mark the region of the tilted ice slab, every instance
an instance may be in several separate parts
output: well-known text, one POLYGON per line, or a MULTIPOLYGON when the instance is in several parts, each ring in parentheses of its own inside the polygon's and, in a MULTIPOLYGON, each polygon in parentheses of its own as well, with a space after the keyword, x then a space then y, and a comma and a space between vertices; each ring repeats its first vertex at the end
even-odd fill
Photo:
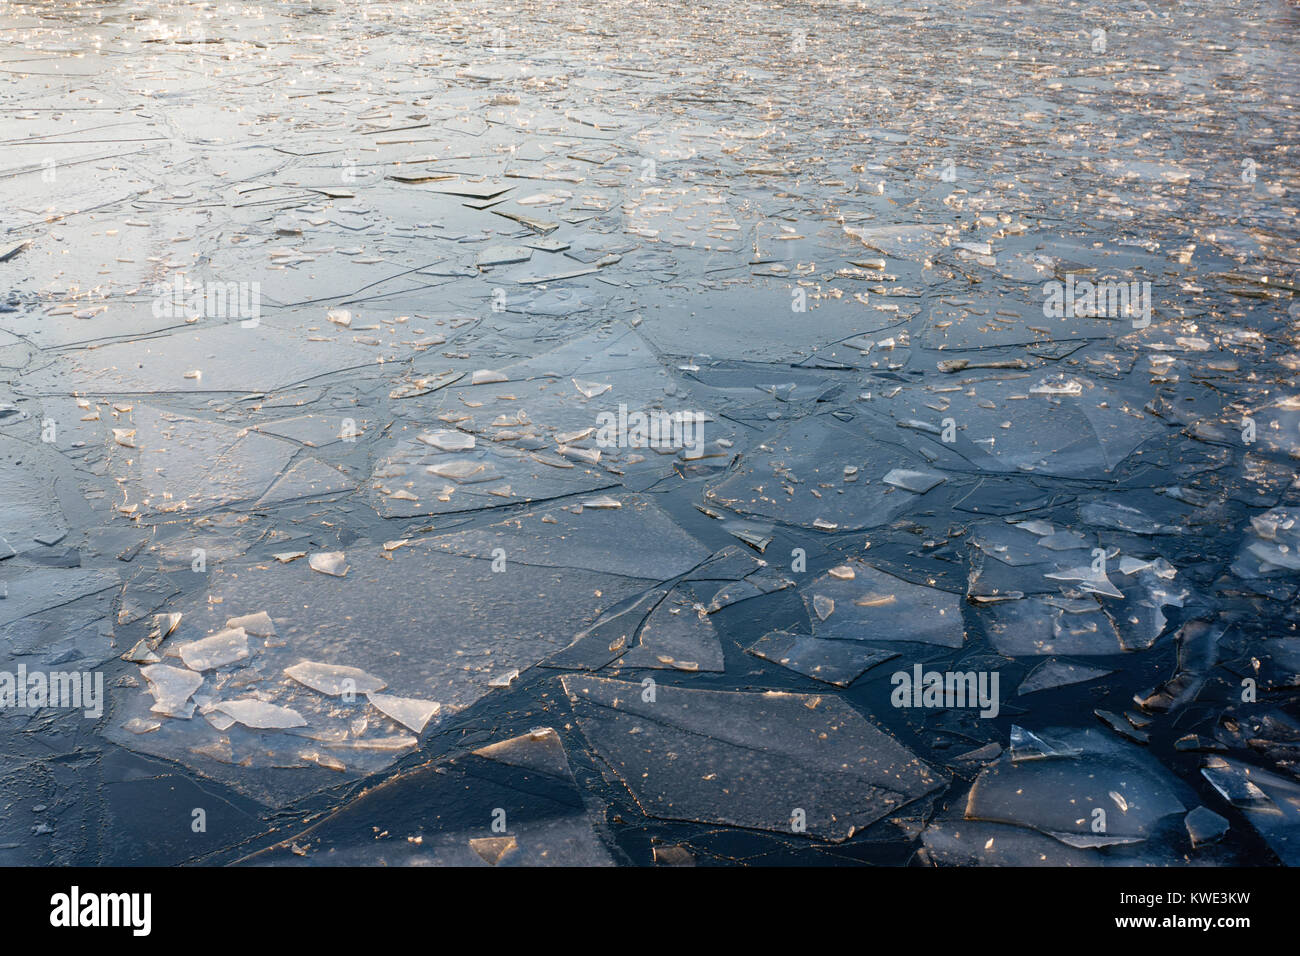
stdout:
POLYGON ((894 469, 915 469, 925 464, 924 459, 912 455, 899 446, 879 442, 862 424, 845 424, 825 415, 800 420, 767 436, 761 444, 752 444, 748 454, 724 477, 710 485, 705 493, 706 501, 745 515, 756 515, 799 526, 831 531, 861 530, 885 524, 917 502, 918 496, 882 481, 894 469))
POLYGON ((1187 810, 1178 794, 1184 788, 1145 750, 1096 729, 1047 731, 1049 735, 1075 748, 1076 755, 1017 760, 1013 753, 1006 753, 980 773, 969 793, 965 813, 967 819, 1013 824, 1042 832, 1076 849, 1139 842, 1152 836, 1164 818, 1187 810))
MULTIPOLYGON (((603 609, 645 588, 652 580, 572 567, 539 567, 515 560, 503 574, 492 571, 492 562, 444 552, 429 539, 417 539, 389 553, 377 544, 352 543, 347 551, 350 570, 346 578, 318 574, 302 560, 284 564, 274 561, 209 569, 209 588, 174 603, 193 634, 220 629, 233 610, 262 609, 275 621, 276 638, 249 642, 252 657, 199 675, 195 697, 215 703, 252 697, 299 713, 307 726, 267 731, 217 726, 205 716, 186 721, 166 720, 155 732, 138 735, 120 729, 133 717, 147 717, 154 698, 143 691, 113 694, 108 737, 128 748, 179 761, 272 804, 324 783, 319 774, 377 771, 417 743, 409 728, 435 703, 443 714, 455 713, 493 691, 493 680, 508 672, 524 670, 561 648, 603 609), (422 707, 370 704, 364 695, 374 688, 364 675, 381 678, 394 698, 414 698, 422 707), (359 671, 303 667, 304 662, 337 665, 359 671), (314 766, 331 768, 314 773, 273 769, 314 766), (358 682, 354 688, 341 682, 349 677, 358 682), (321 689, 311 690, 291 674, 321 689)), ((697 562, 678 556, 683 572, 697 562)), ((598 520, 620 512, 581 515, 598 520)), ((588 530, 599 541, 600 528, 588 530)))
POLYGON ((802 589, 801 594, 810 614, 814 636, 820 638, 866 641, 928 643, 954 648, 962 646, 965 636, 960 595, 912 583, 877 569, 856 558, 842 566, 852 570, 852 577, 828 573, 802 589))
POLYGON ((205 511, 242 502, 255 502, 260 506, 345 491, 355 486, 355 481, 335 467, 305 456, 293 461, 299 450, 297 444, 238 427, 162 410, 136 402, 130 414, 134 447, 111 446, 110 455, 113 472, 126 488, 126 504, 151 513, 205 511))
POLYGON ((795 694, 692 690, 567 674, 561 680, 578 716, 578 725, 596 752, 615 770, 648 816, 744 826, 786 833, 796 832, 795 820, 806 822, 806 834, 837 842, 947 782, 943 777, 845 703, 835 698, 795 694))
POLYGON ((582 795, 570 769, 562 740, 553 728, 543 727, 389 779, 340 807, 316 825, 242 861, 251 865, 524 866, 606 866, 614 862, 587 816, 582 795), (376 831, 388 837, 375 839, 376 831))

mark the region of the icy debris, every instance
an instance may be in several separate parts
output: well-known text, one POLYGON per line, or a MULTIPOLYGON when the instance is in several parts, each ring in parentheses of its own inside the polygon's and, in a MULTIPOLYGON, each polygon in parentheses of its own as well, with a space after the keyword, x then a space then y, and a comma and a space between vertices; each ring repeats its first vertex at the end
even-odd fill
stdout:
POLYGON ((853 571, 853 577, 847 577, 842 570, 819 578, 803 589, 803 597, 813 616, 813 635, 820 638, 866 641, 929 643, 956 648, 963 644, 965 634, 959 595, 911 583, 879 570, 856 558, 843 565, 853 571))
POLYGON ((387 685, 383 680, 355 667, 308 661, 303 661, 284 669, 284 673, 295 681, 320 693, 337 697, 345 694, 368 695, 384 689, 387 685))
MULTIPOLYGON (((183 613, 166 613, 154 615, 153 622, 148 638, 151 648, 156 649, 163 640, 174 632, 179 625, 183 617, 183 613)), ((227 627, 235 627, 240 625, 227 621, 227 627)))
POLYGON ((140 668, 148 684, 149 691, 155 699, 152 711, 166 716, 187 719, 191 717, 196 704, 189 698, 203 683, 204 677, 190 670, 173 667, 165 664, 154 664, 140 668))
POLYGON ((223 701, 214 705, 214 709, 225 714, 247 727, 254 729, 288 729, 306 726, 307 723, 298 712, 290 708, 275 705, 253 698, 223 701))
POLYGON ((1247 820, 1259 833, 1286 866, 1300 866, 1300 785, 1294 780, 1236 760, 1213 756, 1207 758, 1201 773, 1227 802, 1240 810, 1247 820))
POLYGON ((267 638, 276 636, 276 629, 270 617, 266 612, 262 611, 227 619, 226 624, 227 628, 241 628, 248 634, 258 637, 267 638))
POLYGON ((881 479, 883 483, 918 494, 923 494, 947 479, 943 476, 932 473, 901 469, 892 469, 881 479))
POLYGON ((1038 666, 1026 677, 1017 690, 1017 695, 1025 695, 1051 689, 1088 682, 1115 672, 1112 671, 1053 659, 1049 659, 1038 666))
POLYGON ((687 671, 710 671, 721 672, 724 668, 724 653, 713 623, 689 586, 680 586, 675 588, 654 607, 641 626, 636 642, 622 654, 620 666, 659 669, 665 668, 687 671))
POLYGON ((1120 715, 1106 709, 1095 709, 1093 713, 1118 734, 1137 743, 1144 744, 1149 743, 1149 733, 1137 727, 1120 715))
POLYGON ((344 552, 319 552, 311 554, 308 558, 308 563, 312 570, 335 577, 342 577, 346 575, 349 569, 344 552))
POLYGON ((446 452, 472 451, 476 445, 476 438, 471 434, 453 430, 439 430, 431 433, 423 433, 418 436, 420 441, 446 452))
POLYGON ((178 650, 182 660, 190 670, 201 671, 219 668, 246 659, 250 656, 246 630, 242 627, 232 627, 200 640, 181 645, 178 650))
POLYGON ((262 864, 477 866, 609 866, 613 861, 587 816, 582 794, 572 774, 559 734, 544 726, 514 738, 498 741, 463 755, 413 769, 373 785, 312 826, 249 858, 248 862, 262 864), (476 817, 475 806, 503 813, 508 832, 494 835, 476 817), (375 839, 377 833, 389 834, 389 839, 375 839))
POLYGON ((1181 528, 1163 524, 1154 520, 1138 509, 1116 503, 1100 501, 1092 501, 1084 504, 1080 509, 1080 517, 1086 522, 1095 526, 1114 529, 1144 535, 1176 534, 1181 533, 1181 528))
POLYGON ((518 846, 516 838, 511 835, 497 837, 484 837, 470 838, 468 842, 470 849, 484 861, 494 866, 498 864, 509 854, 517 850, 518 846))
POLYGON ((1208 757, 1201 771, 1203 775, 1225 800, 1237 807, 1258 807, 1267 805, 1268 797, 1252 780, 1253 768, 1217 757, 1208 757))
POLYGON ((1230 825, 1226 819, 1203 806, 1199 806, 1187 814, 1184 820, 1186 828, 1194 848, 1217 842, 1227 833, 1230 825))
POLYGON ((580 394, 585 398, 589 399, 594 398, 608 391, 612 388, 612 384, 584 381, 580 381, 574 378, 573 384, 580 394))
POLYGON ((1064 655, 1085 656, 1116 654, 1125 649, 1112 619, 1094 596, 1072 597, 1049 595, 1035 597, 1008 593, 981 610, 990 638, 998 652, 1008 657, 1064 655))
POLYGON ((1274 508, 1263 514, 1251 517, 1250 529, 1252 536, 1243 547, 1232 567, 1234 573, 1250 579, 1272 576, 1286 577, 1300 570, 1300 509, 1274 508))
POLYGON ((427 724, 440 710, 440 704, 436 702, 371 692, 367 694, 368 701, 382 713, 418 734, 422 732, 427 724))
POLYGON ((1050 580, 1074 583, 1084 592, 1115 598, 1124 598, 1122 592, 1111 582, 1103 569, 1089 565, 1061 569, 1056 571, 1045 573, 1044 577, 1050 580))
POLYGON ((836 842, 940 786, 945 779, 839 699, 795 694, 692 690, 660 685, 648 697, 639 683, 566 675, 561 680, 577 714, 579 729, 623 781, 645 812, 655 817, 753 827, 783 833, 799 832, 836 842))
POLYGON ((1021 731, 1022 745, 1018 749, 1014 735, 1011 758, 1004 757, 982 770, 971 788, 964 813, 967 819, 1011 824, 1038 830, 1072 847, 1085 848, 1139 842, 1152 836, 1165 817, 1187 810, 1177 795, 1178 786, 1166 770, 1141 749, 1090 730, 1056 730, 1050 733, 1065 742, 1067 748, 1045 748, 1038 737, 1030 748, 1039 751, 1037 759, 1017 758, 1016 749, 1024 750, 1025 732, 1021 731))
POLYGON ((864 647, 858 642, 828 640, 782 631, 773 631, 766 634, 746 650, 750 653, 812 678, 845 688, 872 667, 900 655, 894 652, 864 647))
POLYGON ((122 655, 122 659, 136 664, 150 664, 159 662, 163 658, 151 648, 147 639, 140 639, 129 651, 122 655))
POLYGON ((1009 736, 1009 748, 1012 761, 1039 759, 1060 756, 1077 756, 1083 752, 1080 747, 1050 739, 1013 724, 1009 736))

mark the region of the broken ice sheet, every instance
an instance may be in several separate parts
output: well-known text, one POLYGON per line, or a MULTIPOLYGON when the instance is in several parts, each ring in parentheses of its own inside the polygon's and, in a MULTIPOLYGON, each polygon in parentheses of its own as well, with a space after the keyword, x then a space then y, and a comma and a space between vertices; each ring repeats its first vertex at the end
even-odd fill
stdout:
POLYGON ((327 575, 337 577, 345 577, 349 569, 345 554, 341 552, 321 552, 308 555, 308 564, 314 570, 327 575))
POLYGON ((893 469, 881 478, 883 483, 918 494, 923 494, 939 484, 946 480, 944 476, 932 473, 903 469, 893 469))
POLYGON ((498 521, 481 529, 441 534, 429 540, 432 545, 448 552, 492 561, 498 548, 504 551, 507 570, 515 563, 540 567, 578 568, 663 581, 688 572, 710 554, 694 537, 683 531, 650 495, 628 495, 618 498, 621 508, 582 508, 581 513, 554 505, 498 521), (637 541, 635 549, 610 551, 609 542, 618 540, 637 541))
POLYGON ((1088 682, 1113 673, 1112 671, 1050 658, 1038 666, 1022 681, 1016 693, 1022 695, 1088 682))
POLYGON ((294 443, 234 426, 158 409, 138 403, 131 409, 135 424, 135 446, 130 448, 114 448, 110 455, 127 489, 128 501, 150 512, 203 511, 242 502, 256 502, 266 505, 353 489, 355 481, 334 466, 306 457, 294 460, 300 448, 294 443))
POLYGON ((857 641, 908 642, 935 644, 953 648, 961 647, 965 638, 961 596, 934 588, 914 584, 872 567, 860 559, 854 558, 844 564, 854 572, 851 578, 841 573, 828 573, 803 588, 801 594, 813 620, 814 637, 857 641))
POLYGON ((196 671, 204 671, 222 667, 247 659, 250 655, 246 631, 242 628, 236 627, 221 631, 204 639, 180 645, 178 651, 182 660, 189 669, 196 671))
POLYGON ((1105 861, 1089 850, 1072 847, 1043 833, 1011 825, 964 819, 959 812, 949 812, 930 821, 921 835, 927 858, 935 864, 957 866, 1010 866, 1093 867, 1103 865, 1105 861))
POLYGON ((383 516, 433 515, 586 494, 596 501, 610 496, 605 491, 621 484, 636 488, 673 472, 678 455, 697 453, 736 431, 731 425, 716 424, 684 386, 669 379, 649 346, 633 331, 618 328, 565 339, 560 345, 496 370, 480 370, 465 384, 412 400, 401 409, 404 417, 384 432, 369 485, 372 504, 383 516), (636 417, 660 414, 677 423, 652 448, 634 427, 636 417), (680 425, 682 415, 700 414, 703 423, 689 428, 680 425), (469 438, 447 435, 451 428, 469 438))
POLYGON ((220 702, 214 705, 215 709, 227 715, 247 727, 257 729, 285 729, 306 726, 306 722, 299 713, 289 708, 271 704, 254 698, 247 698, 220 702))
MULTIPOLYGON (((191 722, 152 714, 141 686, 114 689, 108 725, 137 718, 168 763, 214 770, 243 790, 336 787, 382 767, 413 733, 369 703, 323 696, 282 674, 301 659, 361 667, 393 683, 392 694, 451 705, 458 689, 527 668, 510 643, 537 637, 517 598, 546 625, 545 656, 587 627, 626 650, 639 636, 609 614, 645 594, 656 608, 679 582, 668 544, 623 523, 580 537, 610 512, 573 512, 581 499, 644 492, 714 547, 738 531, 779 569, 794 546, 861 554, 853 529, 876 521, 870 560, 919 584, 962 567, 950 504, 966 515, 1037 515, 1057 526, 1044 539, 991 541, 979 598, 1024 593, 1026 604, 972 609, 1022 674, 1049 652, 1125 672, 1020 701, 1035 712, 1113 685, 1121 698, 1168 677, 1172 648, 1157 646, 1168 606, 1124 564, 1136 519, 1080 510, 1111 498, 1185 534, 1158 536, 1210 604, 1222 604, 1246 626, 1224 636, 1225 660, 1175 674, 1170 700, 1206 681, 1196 710, 1158 719, 1152 747, 1208 725, 1200 711, 1248 675, 1273 697, 1292 693, 1300 671, 1290 632, 1296 542, 1249 522, 1293 503, 1296 402, 1293 70, 1295 31, 1259 28, 1260 9, 1206 4, 1135 12, 1108 57, 1091 51, 1072 8, 1034 3, 1016 23, 1017 70, 998 17, 956 3, 873 18, 878 45, 818 20, 826 8, 764 11, 769 42, 736 42, 673 6, 654 8, 659 27, 564 7, 521 25, 469 4, 449 9, 445 31, 419 31, 403 4, 337 5, 305 36, 299 10, 270 4, 264 18, 206 9, 210 45, 175 43, 164 23, 45 3, 8 17, 40 68, 6 75, 16 107, 5 116, 42 154, 0 160, 9 292, 1 292, 0 403, 0 536, 8 601, 35 612, 1 625, 6 646, 35 660, 91 650, 83 624, 114 654, 143 645, 152 614, 184 610, 186 622, 157 651, 242 625, 253 659, 207 673, 206 698, 257 696, 301 712, 312 736, 247 728, 214 710, 191 722), (713 411, 705 436, 739 440, 706 460, 605 446, 581 434, 620 405, 713 411), (1045 316, 1043 294, 1067 278, 1154 284, 1154 326, 1138 332, 1128 316, 1045 316), (159 315, 156 283, 178 278, 261 285, 261 326, 222 316, 159 315), (495 581, 490 546, 444 584, 445 558, 401 547, 371 566, 382 542, 484 527, 521 517, 495 581), (184 593, 131 585, 110 608, 108 589, 59 606, 79 573, 152 572, 161 560, 184 593), (913 39, 918 25, 965 38, 973 96, 934 95, 935 65, 951 52, 913 39), (297 602, 273 584, 277 650, 237 616, 264 606, 233 574, 267 582, 264 562, 307 591, 297 602), (1102 542, 1115 595, 1081 601, 1078 584, 1032 573, 1082 567, 1102 542), (123 563, 95 544, 102 522, 158 533, 123 563), (271 555, 346 548, 349 576, 332 579, 271 555), (794 30, 810 34, 817 62, 854 64, 807 83, 808 57, 771 55, 794 30), (161 452, 123 405, 140 402, 178 418, 161 452), (477 483, 427 472, 439 455, 490 463, 477 483), (947 476, 923 498, 882 481, 893 468, 947 476), (753 526, 682 517, 712 482, 712 510, 752 514, 753 526), (419 437, 453 428, 476 445, 448 452, 419 437), (518 514, 551 495, 562 512, 553 526, 518 514), (797 420, 835 425, 823 447, 814 426, 786 441, 797 420), (207 577, 188 574, 191 547, 207 547, 207 577), (358 441, 343 442, 338 420, 355 408, 358 441), (573 571, 596 596, 536 571, 573 571), (1183 509, 1153 504, 1146 487, 1158 482, 1183 509), (1029 560, 1020 557, 1084 548, 1082 560, 1029 560), (1095 115, 1123 130, 1098 149, 1095 115), (456 514, 380 528, 369 509, 387 518, 456 514), (80 558, 61 581, 27 575, 80 558), (788 467, 763 473, 771 440, 788 467), (110 55, 143 37, 142 58, 110 55), (46 418, 59 425, 55 442, 37 439, 46 418), (446 656, 464 672, 423 670, 446 656), (611 386, 589 399, 572 382, 611 386), (413 553, 427 578, 399 569, 413 553), (854 129, 825 119, 870 115, 854 129)), ((748 646, 773 627, 803 630, 799 603, 738 574, 692 594, 712 610, 720 639, 748 646)), ((1105 856, 1011 824, 943 820, 952 854, 987 863, 1105 856)), ((473 865, 526 858, 528 841, 484 832, 480 819, 457 849, 473 865)), ((74 808, 50 814, 37 860, 85 854, 74 808)), ((805 679, 727 649, 740 674, 655 676, 734 690, 750 670, 784 683, 805 679)), ((1182 758, 1168 764, 1235 825, 1228 852, 1263 848, 1182 758)), ((485 703, 489 721, 548 692, 527 676, 485 703)), ((663 833, 697 859, 710 858, 687 834, 663 833)), ((846 614, 844 602, 823 594, 824 624, 846 614)), ((170 841, 123 840, 161 854, 170 841)))
POLYGON ((1138 842, 1151 838, 1166 817, 1187 811, 1178 794, 1183 789, 1166 770, 1141 748, 1100 731, 1055 729, 1044 732, 1080 752, 1075 756, 1052 756, 1034 760, 1017 760, 1006 754, 982 771, 971 788, 965 811, 966 819, 1006 823, 1038 830, 1078 849, 1138 842))
POLYGON ((845 688, 872 667, 898 656, 895 652, 865 648, 856 642, 829 640, 783 631, 771 631, 748 648, 748 652, 815 679, 845 688))
MULTIPOLYGON (((276 633, 275 626, 269 615, 264 612, 257 612, 249 614, 230 618, 226 622, 227 628, 241 628, 248 634, 263 638, 274 637, 276 633)), ((171 624, 172 629, 179 620, 181 615, 168 615, 169 618, 175 618, 176 622, 171 624)))
POLYGON ((1223 799, 1240 810, 1247 820, 1259 833, 1286 866, 1300 866, 1300 785, 1293 780, 1237 760, 1213 756, 1208 758, 1201 772, 1223 799))
POLYGON ((899 447, 878 441, 860 427, 848 426, 828 416, 818 416, 801 420, 769 436, 746 455, 731 472, 705 490, 706 501, 742 514, 766 517, 811 529, 818 521, 829 522, 839 531, 860 530, 885 524, 911 506, 916 499, 904 490, 884 484, 882 478, 896 469, 920 464, 899 447), (846 468, 853 469, 856 481, 846 481, 846 468))
POLYGON ((984 619, 989 638, 999 653, 1007 657, 1067 655, 1084 656, 1117 654, 1124 650, 1111 619, 1093 597, 1076 598, 1031 596, 1015 600, 999 601, 980 608, 977 613, 984 619))
POLYGON ((284 669, 284 673, 299 683, 327 696, 339 696, 344 694, 367 695, 383 690, 387 685, 385 681, 358 668, 346 666, 307 661, 303 661, 284 669))
POLYGON ((544 727, 397 775, 369 789, 306 830, 241 861, 252 865, 299 865, 606 866, 614 862, 588 819, 581 790, 575 781, 559 734, 550 727, 544 727), (507 832, 496 837, 483 823, 485 811, 490 819, 499 807, 507 832))
POLYGON ((966 379, 923 387, 909 385, 890 397, 876 395, 871 405, 889 411, 900 424, 918 421, 927 426, 926 442, 943 449, 941 422, 949 418, 957 429, 949 447, 976 467, 988 471, 1017 471, 1077 478, 1108 478, 1138 447, 1164 430, 1163 424, 1142 409, 1148 398, 1140 392, 1080 379, 1080 394, 1036 394, 1031 390, 1043 380, 1024 374, 992 378, 966 379))
POLYGON ((1080 518, 1090 525, 1119 530, 1141 535, 1170 534, 1182 533, 1180 528, 1160 523, 1137 508, 1111 501, 1092 501, 1084 504, 1080 509, 1080 518))
MULTIPOLYGON (((220 629, 228 617, 225 608, 261 607, 276 623, 277 640, 256 650, 257 691, 267 704, 294 710, 307 726, 253 731, 242 725, 222 734, 206 722, 168 722, 154 734, 136 735, 120 730, 120 723, 149 714, 150 695, 125 691, 109 696, 115 719, 108 735, 128 748, 181 762, 275 806, 320 785, 303 769, 304 734, 312 736, 316 752, 343 761, 349 775, 378 771, 418 743, 403 723, 368 705, 359 679, 355 703, 327 692, 347 689, 332 682, 337 675, 297 671, 326 690, 312 690, 282 672, 305 662, 357 669, 388 681, 387 695, 440 703, 440 714, 453 715, 492 692, 491 681, 506 672, 523 671, 559 650, 604 609, 646 589, 653 582, 688 571, 707 556, 705 548, 683 549, 691 540, 664 518, 665 544, 657 555, 651 547, 609 570, 587 570, 580 543, 587 540, 590 562, 600 566, 611 519, 645 527, 646 519, 626 509, 568 516, 575 524, 566 532, 534 520, 515 530, 504 547, 534 547, 537 558, 553 553, 554 568, 508 559, 506 573, 492 573, 490 546, 483 560, 443 551, 432 537, 413 538, 406 546, 386 553, 378 542, 349 545, 347 577, 331 577, 312 570, 303 562, 227 562, 209 569, 208 589, 179 598, 174 605, 197 632, 220 629), (429 596, 428 581, 440 581, 436 600, 429 596), (631 576, 645 560, 646 578, 631 576), (353 724, 358 715, 371 714, 364 726, 353 724), (583 524, 598 519, 585 534, 583 524)), ((219 692, 219 701, 249 697, 248 690, 232 686, 219 692)))
MULTIPOLYGON (((39 393, 100 392, 110 389, 120 393, 193 392, 231 392, 239 394, 283 388, 331 372, 370 366, 377 360, 375 350, 332 337, 326 341, 264 322, 252 333, 236 324, 187 329, 141 342, 132 341, 109 343, 99 347, 58 353, 56 360, 25 376, 26 385, 39 393), (194 355, 204 356, 201 379, 184 378, 183 369, 194 367, 186 359, 194 355)), ((145 447, 138 435, 137 446, 145 447)), ((392 351, 394 358, 403 350, 392 351)))
POLYGON ((1188 813, 1184 821, 1194 848, 1213 843, 1221 839, 1229 828, 1229 821, 1205 807, 1201 805, 1188 813))
POLYGON ((667 590, 656 588, 618 602, 606 610, 589 626, 578 632, 571 643, 544 662, 546 666, 567 669, 597 670, 609 664, 632 645, 641 626, 651 611, 659 605, 667 594, 667 590))
POLYGON ((12 569, 14 575, 7 579, 8 595, 0 604, 0 627, 33 615, 50 608, 54 608, 104 592, 117 586, 120 580, 117 574, 110 571, 75 568, 33 568, 29 569, 12 569))
POLYGON ((418 734, 422 732, 427 724, 441 710, 438 702, 422 700, 372 692, 367 695, 368 701, 384 714, 418 734))
POLYGON ((641 684, 568 674, 561 679, 577 715, 579 729, 630 790, 644 812, 654 817, 736 825, 790 833, 795 809, 803 809, 808 835, 837 842, 945 783, 946 779, 839 699, 776 692, 758 693, 683 689, 660 684, 646 701, 641 684))
POLYGON ((724 655, 712 621, 695 595, 686 587, 673 589, 650 613, 642 625, 635 643, 622 655, 620 667, 665 668, 688 671, 724 671, 724 655))
POLYGON ((148 682, 149 691, 155 699, 151 711, 171 717, 190 718, 196 704, 189 698, 203 683, 203 675, 164 664, 155 664, 141 668, 141 673, 148 682))
POLYGON ((418 436, 420 440, 444 452, 468 451, 475 448, 476 440, 473 435, 453 430, 441 429, 429 433, 425 433, 418 436))
POLYGON ((1280 578, 1288 594, 1295 590, 1294 574, 1300 570, 1300 509, 1273 508, 1263 514, 1252 517, 1242 549, 1232 567, 1234 573, 1248 579, 1263 578, 1280 578))

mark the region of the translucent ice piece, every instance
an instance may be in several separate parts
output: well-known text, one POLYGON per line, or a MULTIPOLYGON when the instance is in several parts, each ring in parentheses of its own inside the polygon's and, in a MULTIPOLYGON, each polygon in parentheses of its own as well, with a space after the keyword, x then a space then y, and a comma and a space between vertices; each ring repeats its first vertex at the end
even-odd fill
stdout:
POLYGON ((347 693, 366 695, 383 690, 387 685, 385 681, 359 668, 318 662, 304 661, 284 669, 285 674, 301 684, 326 695, 337 696, 347 693))
POLYGON ((953 648, 962 646, 965 635, 959 595, 911 583, 881 571, 858 559, 846 563, 854 572, 853 578, 845 578, 842 571, 819 578, 803 590, 803 598, 812 613, 814 637, 866 641, 893 641, 937 644, 953 648))
POLYGON ((346 575, 349 569, 344 552, 319 552, 308 555, 308 563, 312 570, 335 577, 342 577, 346 575))
POLYGON ((946 480, 944 476, 932 473, 901 469, 893 469, 881 478, 883 483, 918 494, 923 494, 946 480))
POLYGON ((1179 786, 1161 765, 1140 748, 1097 731, 1058 730, 1051 733, 1079 753, 1075 756, 1046 756, 1041 759, 1028 760, 1005 756, 982 771, 971 788, 965 811, 966 819, 1016 824, 1046 833, 1072 846, 1101 846, 1142 841, 1150 837, 1164 818, 1187 809, 1175 793, 1179 786))
POLYGON ((774 662, 802 674, 837 686, 846 687, 872 667, 900 655, 893 652, 864 647, 858 642, 828 640, 782 631, 771 631, 748 648, 749 653, 774 662))
POLYGON ((642 626, 635 645, 627 650, 622 659, 623 666, 721 672, 724 668, 724 654, 711 619, 700 611, 692 595, 684 589, 674 589, 650 614, 642 626))
POLYGON ((306 726, 306 722, 298 712, 290 708, 275 705, 251 698, 226 701, 216 704, 213 709, 222 712, 247 727, 255 729, 285 729, 306 726))
POLYGON ((195 705, 189 698, 203 683, 203 676, 192 671, 163 664, 154 664, 141 668, 141 674, 148 680, 149 690, 156 699, 152 711, 168 716, 188 719, 193 713, 195 705))
POLYGON ((1020 685, 1017 691, 1017 695, 1024 695, 1065 686, 1088 682, 1107 675, 1114 671, 1052 659, 1045 661, 1033 670, 1020 685))
POLYGON ((553 729, 544 727, 435 764, 422 766, 375 784, 309 828, 248 859, 249 863, 287 865, 609 866, 613 861, 587 816, 583 796, 574 779, 559 736, 553 729), (494 834, 484 822, 501 818, 507 832, 494 834), (390 838, 375 839, 380 831, 390 838))
POLYGON ((664 818, 728 824, 792 833, 794 820, 806 823, 806 834, 839 842, 861 828, 943 784, 945 779, 839 699, 793 694, 692 690, 660 685, 649 700, 641 684, 569 674, 561 679, 577 713, 580 730, 621 778, 648 815, 664 818))
POLYGON ((441 705, 437 702, 377 693, 369 693, 368 701, 387 716, 418 734, 422 732, 429 720, 439 712, 441 705))
POLYGON ((264 611, 227 619, 226 626, 230 628, 241 628, 248 634, 258 637, 272 637, 276 635, 275 627, 269 615, 264 611))
POLYGON ((1226 819, 1203 806, 1199 806, 1187 814, 1184 821, 1194 848, 1216 842, 1226 834, 1229 828, 1229 823, 1226 819))
POLYGON ((233 627, 203 639, 181 645, 178 649, 182 660, 190 670, 203 671, 218 668, 246 659, 250 656, 246 633, 243 627, 233 627))

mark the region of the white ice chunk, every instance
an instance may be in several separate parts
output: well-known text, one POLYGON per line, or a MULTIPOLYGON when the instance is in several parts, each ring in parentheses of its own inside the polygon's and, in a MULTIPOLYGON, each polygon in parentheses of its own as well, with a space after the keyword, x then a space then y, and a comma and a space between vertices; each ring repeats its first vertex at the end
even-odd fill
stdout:
POLYGON ((349 692, 353 694, 370 694, 383 689, 387 686, 385 681, 358 668, 347 666, 307 661, 303 661, 285 669, 284 673, 297 682, 326 695, 339 696, 349 692))
POLYGON ((368 695, 369 702, 387 716, 418 734, 422 732, 429 720, 439 712, 441 705, 437 702, 384 694, 373 693, 368 695))
POLYGON ((182 645, 178 650, 182 660, 189 669, 196 671, 203 671, 222 667, 250 657, 246 631, 241 627, 232 627, 203 639, 182 645))
POLYGON ((247 727, 255 729, 285 729, 306 726, 306 722, 300 714, 292 709, 271 704, 251 698, 221 702, 213 706, 213 710, 223 713, 247 727))

